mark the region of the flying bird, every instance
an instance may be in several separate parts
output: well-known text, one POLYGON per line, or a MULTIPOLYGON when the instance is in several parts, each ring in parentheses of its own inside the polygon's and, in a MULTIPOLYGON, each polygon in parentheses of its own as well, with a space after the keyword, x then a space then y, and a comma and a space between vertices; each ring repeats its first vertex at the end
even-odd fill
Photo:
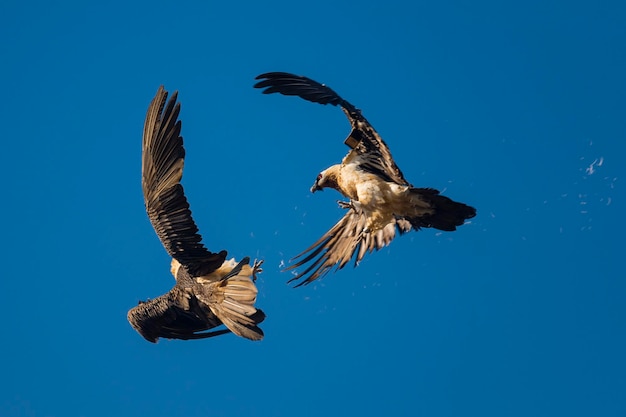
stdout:
POLYGON ((158 338, 181 339, 201 339, 232 332, 239 336, 253 340, 261 340, 264 334, 258 326, 265 318, 265 314, 254 306, 258 292, 254 281, 262 263, 255 261, 251 267, 249 256, 236 263, 234 259, 226 260, 227 252, 223 250, 217 253, 210 252, 201 242, 202 238, 194 221, 181 183, 185 153, 181 134, 180 105, 175 91, 166 103, 168 94, 161 85, 148 109, 144 126, 142 152, 142 185, 146 211, 153 227, 166 250, 172 258, 171 271, 176 281, 174 287, 165 294, 147 301, 142 301, 128 312, 128 322, 147 340, 156 344, 158 338), (224 324, 226 329, 204 332, 224 324))
POLYGON ((407 182, 394 161, 387 145, 358 109, 342 98, 330 88, 307 77, 281 72, 271 72, 258 75, 254 87, 263 89, 264 94, 280 93, 289 96, 298 96, 306 100, 324 105, 328 104, 341 107, 353 128, 344 143, 351 149, 341 162, 322 171, 317 177, 310 192, 333 188, 350 200, 337 202, 348 211, 333 227, 307 249, 292 259, 298 261, 284 270, 292 270, 306 265, 304 270, 289 281, 301 280, 296 286, 310 283, 326 274, 334 267, 338 270, 342 268, 355 256, 355 267, 368 252, 381 249, 392 241, 396 235, 423 228, 433 228, 445 231, 453 231, 467 219, 474 217, 477 212, 474 208, 441 195, 434 188, 416 188, 407 182))

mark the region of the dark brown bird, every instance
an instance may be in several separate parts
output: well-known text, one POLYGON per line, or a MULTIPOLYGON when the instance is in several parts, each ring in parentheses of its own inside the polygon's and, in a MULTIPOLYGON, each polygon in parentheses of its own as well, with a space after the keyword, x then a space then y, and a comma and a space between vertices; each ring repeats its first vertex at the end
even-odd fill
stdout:
POLYGON ((340 206, 348 210, 341 220, 312 245, 293 259, 299 261, 285 269, 290 270, 307 265, 303 271, 290 281, 301 280, 297 286, 310 283, 326 274, 334 267, 341 270, 355 255, 355 267, 367 252, 380 249, 390 243, 398 232, 402 234, 412 229, 433 228, 445 231, 453 231, 466 220, 475 216, 476 211, 473 207, 453 201, 431 188, 416 188, 406 181, 402 173, 395 163, 386 144, 357 108, 342 98, 330 88, 306 77, 282 72, 271 72, 257 76, 256 88, 263 88, 263 94, 279 93, 298 96, 306 100, 326 105, 340 106, 351 123, 352 129, 345 142, 351 149, 341 163, 330 167, 320 173, 311 189, 312 193, 327 187, 335 189, 348 198, 348 202, 339 201, 340 206))
POLYGON ((254 283, 262 261, 249 265, 250 260, 247 256, 238 263, 233 259, 226 260, 227 253, 224 249, 218 253, 211 252, 201 243, 202 239, 194 222, 181 183, 185 154, 181 132, 181 123, 178 119, 180 104, 176 102, 177 92, 166 102, 168 94, 161 85, 148 109, 143 132, 142 161, 142 185, 146 210, 153 227, 166 250, 172 258, 171 267, 176 283, 169 292, 157 298, 142 302, 128 312, 128 321, 147 341, 156 342, 159 337, 174 339, 198 339, 216 336, 231 331, 237 335, 252 340, 261 340, 264 332, 257 326, 265 319, 265 314, 254 306, 258 290, 254 283), (228 328, 209 332, 204 332, 224 324, 228 328))

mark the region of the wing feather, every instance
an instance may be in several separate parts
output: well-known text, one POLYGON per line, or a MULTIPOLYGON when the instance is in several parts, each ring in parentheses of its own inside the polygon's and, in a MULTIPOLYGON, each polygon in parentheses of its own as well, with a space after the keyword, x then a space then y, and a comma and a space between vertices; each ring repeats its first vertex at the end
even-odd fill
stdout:
POLYGON ((156 344, 158 338, 179 339, 184 340, 208 338, 231 332, 225 329, 209 332, 203 332, 223 324, 217 317, 208 317, 204 314, 200 316, 197 312, 198 308, 187 309, 178 302, 181 295, 179 289, 174 289, 159 297, 141 303, 128 312, 128 322, 147 340, 156 344))
POLYGON ((291 261, 298 261, 283 270, 286 271, 293 270, 300 267, 307 267, 288 282, 300 280, 296 287, 309 284, 315 280, 324 276, 336 266, 336 270, 341 270, 353 257, 355 266, 362 260, 366 253, 378 250, 390 243, 396 235, 396 230, 401 234, 411 230, 411 224, 403 219, 394 219, 377 232, 373 233, 364 231, 367 218, 365 213, 356 207, 352 206, 339 222, 308 248, 296 256, 291 261))
POLYGON ((263 88, 263 94, 278 93, 289 96, 298 96, 306 100, 324 105, 329 104, 341 107, 351 124, 352 129, 345 142, 352 150, 343 158, 343 163, 357 162, 360 169, 377 175, 386 181, 392 181, 401 185, 410 185, 405 179, 401 171, 395 163, 387 145, 367 120, 363 116, 360 110, 339 96, 334 90, 307 77, 283 72, 269 72, 257 76, 256 80, 261 80, 254 85, 255 88, 263 88))
POLYGON ((254 79, 261 80, 254 85, 255 88, 264 88, 263 94, 279 93, 290 96, 298 96, 306 100, 324 105, 329 104, 351 109, 353 112, 358 110, 348 102, 344 100, 332 89, 309 78, 284 72, 270 72, 259 75, 254 79))
POLYGON ((160 240, 169 254, 188 269, 192 276, 205 275, 218 268, 226 258, 226 252, 214 253, 207 250, 201 242, 202 238, 194 221, 180 181, 182 177, 185 153, 181 131, 181 122, 178 118, 181 104, 177 102, 177 92, 173 93, 170 99, 166 102, 168 94, 161 85, 158 90, 147 111, 143 134, 142 157, 142 186, 147 214, 160 240))

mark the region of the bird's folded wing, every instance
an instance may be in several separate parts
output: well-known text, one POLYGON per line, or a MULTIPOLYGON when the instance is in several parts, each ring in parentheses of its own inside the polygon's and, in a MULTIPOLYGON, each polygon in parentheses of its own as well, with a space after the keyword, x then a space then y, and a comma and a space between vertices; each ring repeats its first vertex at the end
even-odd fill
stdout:
POLYGON ((166 102, 168 93, 161 86, 148 109, 144 127, 142 153, 142 185, 146 210, 152 224, 164 247, 171 256, 187 267, 192 275, 205 275, 219 267, 226 258, 226 252, 214 253, 207 250, 201 242, 202 238, 194 221, 180 181, 182 177, 185 153, 181 133, 181 123, 178 119, 180 104, 176 102, 177 92, 173 93, 170 100, 166 102))
POLYGON ((222 324, 217 318, 200 317, 193 312, 179 305, 175 292, 171 291, 159 297, 141 303, 128 312, 128 319, 131 325, 148 341, 155 342, 160 338, 179 339, 184 340, 208 338, 228 333, 229 329, 225 329, 209 332, 203 332, 222 324))

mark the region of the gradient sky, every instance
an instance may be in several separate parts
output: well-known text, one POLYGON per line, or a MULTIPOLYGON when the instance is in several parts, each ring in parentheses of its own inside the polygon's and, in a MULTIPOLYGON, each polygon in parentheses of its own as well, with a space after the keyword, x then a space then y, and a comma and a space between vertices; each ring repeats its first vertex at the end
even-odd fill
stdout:
POLYGON ((0 416, 186 416, 625 416, 626 412, 626 277, 623 266, 626 159, 626 7, 623 2, 460 2, 319 1, 307 3, 281 2, 21 2, 10 0, 0 6, 2 162, 3 274, 0 309, 3 319, 0 416), (146 108, 161 83, 170 92, 178 89, 187 155, 183 184, 207 248, 265 260, 257 305, 267 313, 264 341, 256 343, 229 335, 207 340, 146 342, 128 325, 125 313, 141 299, 157 296, 172 288, 169 261, 145 214, 140 181, 141 135, 146 108), (436 187, 449 197, 477 207, 478 216, 452 234, 427 229, 401 237, 354 268, 349 267, 307 287, 292 289, 280 267, 331 227, 341 215, 334 190, 310 195, 309 189, 319 171, 342 160, 349 126, 341 110, 279 95, 265 96, 252 87, 256 74, 286 70, 327 84, 360 109, 388 144, 405 177, 417 187, 436 187))

